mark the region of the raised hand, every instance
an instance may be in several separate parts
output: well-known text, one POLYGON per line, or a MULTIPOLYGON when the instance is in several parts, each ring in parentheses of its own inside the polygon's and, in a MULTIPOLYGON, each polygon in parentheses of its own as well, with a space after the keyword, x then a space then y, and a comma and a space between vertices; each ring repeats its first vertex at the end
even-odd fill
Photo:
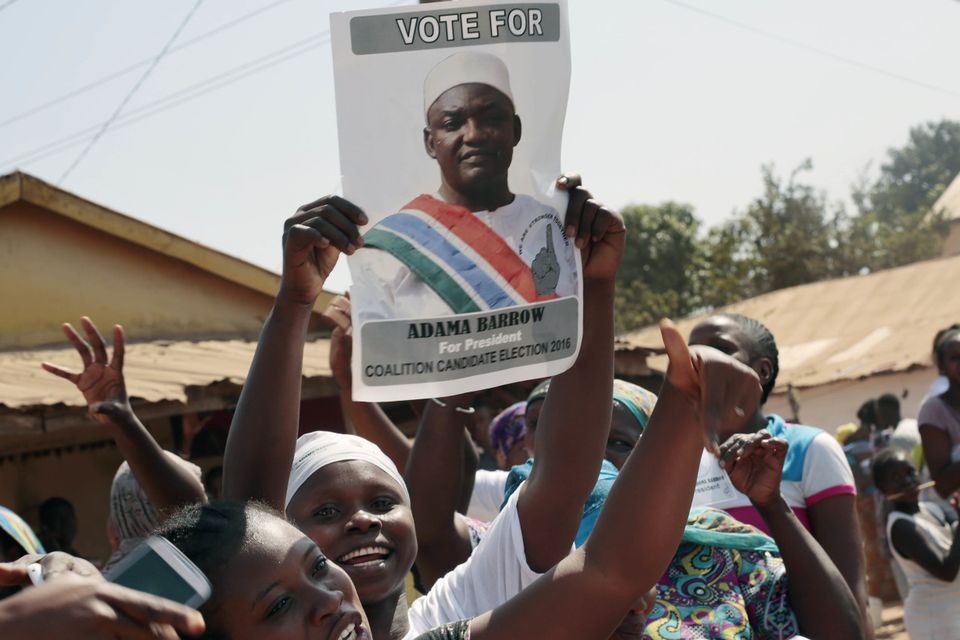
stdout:
POLYGON ((669 360, 666 379, 669 384, 686 395, 698 414, 704 430, 705 448, 716 456, 720 453, 717 433, 720 425, 725 424, 739 429, 751 417, 745 408, 758 406, 762 391, 757 374, 752 368, 713 348, 702 346, 689 347, 672 322, 664 319, 659 326, 669 360))
POLYGON ((336 296, 328 306, 323 315, 336 323, 330 339, 329 362, 334 379, 341 391, 349 393, 352 387, 352 371, 351 367, 352 347, 352 336, 351 303, 348 294, 343 296, 336 296))
POLYGON ((560 265, 556 253, 553 237, 553 225, 547 224, 546 229, 545 247, 540 249, 533 261, 531 267, 537 294, 542 296, 555 293, 560 274, 560 265))
POLYGON ((787 441, 780 438, 775 438, 765 430, 752 434, 737 434, 728 439, 721 447, 720 461, 736 489, 747 496, 755 504, 759 506, 770 504, 780 496, 780 486, 783 466, 788 447, 787 441))
POLYGON ((570 195, 565 220, 565 233, 567 237, 576 238, 575 245, 580 249, 583 266, 584 279, 614 279, 625 247, 626 230, 622 217, 593 198, 589 192, 581 188, 581 179, 579 174, 563 174, 557 181, 558 188, 569 191, 570 195))
POLYGON ((52 363, 45 362, 41 365, 45 370, 74 384, 83 395, 88 405, 91 416, 103 423, 108 424, 112 418, 107 414, 129 411, 129 404, 122 371, 124 355, 124 336, 122 327, 118 324, 113 327, 114 352, 108 363, 106 346, 102 337, 94 324, 88 317, 84 316, 80 321, 88 340, 83 339, 70 323, 63 324, 63 332, 82 358, 83 370, 79 373, 52 363))
POLYGON ((2 637, 14 640, 40 640, 65 638, 112 639, 150 638, 177 640, 179 631, 192 637, 203 632, 205 623, 198 612, 177 603, 106 582, 100 577, 82 577, 75 574, 68 574, 58 580, 25 590, 0 603, 0 620, 4 620, 2 637), (2 615, 3 608, 9 608, 9 616, 2 615))
POLYGON ((322 289, 324 282, 334 267, 341 252, 350 255, 364 244, 358 226, 366 224, 368 220, 365 214, 357 206, 338 196, 326 196, 299 208, 295 215, 285 222, 283 240, 284 253, 283 272, 279 297, 300 304, 312 306, 322 289))

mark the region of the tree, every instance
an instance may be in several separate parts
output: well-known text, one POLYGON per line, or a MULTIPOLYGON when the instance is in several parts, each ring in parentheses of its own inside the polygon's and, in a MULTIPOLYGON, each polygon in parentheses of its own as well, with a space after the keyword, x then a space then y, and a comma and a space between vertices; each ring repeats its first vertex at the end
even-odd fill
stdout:
POLYGON ((905 146, 888 150, 886 163, 881 166, 879 178, 871 185, 863 184, 854 187, 852 197, 858 210, 860 237, 855 240, 862 243, 863 267, 873 270, 898 266, 937 256, 947 232, 947 226, 940 212, 932 211, 933 204, 960 171, 960 122, 944 120, 939 122, 931 122, 912 128, 905 146))
POLYGON ((679 317, 687 314, 699 305, 697 277, 700 272, 701 258, 697 238, 701 222, 690 205, 668 202, 658 206, 644 205, 627 206, 622 212, 627 230, 627 250, 621 263, 617 278, 616 320, 618 332, 654 323, 663 317, 679 317))
POLYGON ((824 193, 800 179, 813 165, 808 159, 784 178, 776 173, 772 164, 762 167, 763 192, 742 211, 735 212, 731 219, 701 235, 701 223, 691 206, 670 202, 658 206, 636 205, 624 209, 628 248, 618 275, 617 331, 653 323, 663 316, 679 317, 697 310, 718 307, 781 288, 903 265, 937 256, 948 229, 941 214, 930 209, 960 170, 960 122, 945 120, 912 128, 906 146, 889 150, 876 181, 864 178, 852 190, 856 213, 850 216, 842 205, 829 203, 824 193))
POLYGON ((825 196, 809 185, 799 183, 797 179, 801 173, 812 169, 812 162, 808 159, 792 171, 786 180, 776 175, 772 165, 763 166, 762 171, 764 194, 749 205, 742 217, 744 250, 749 260, 752 256, 754 288, 764 292, 820 280, 833 275, 833 251, 836 240, 833 236, 833 215, 829 212, 825 196))

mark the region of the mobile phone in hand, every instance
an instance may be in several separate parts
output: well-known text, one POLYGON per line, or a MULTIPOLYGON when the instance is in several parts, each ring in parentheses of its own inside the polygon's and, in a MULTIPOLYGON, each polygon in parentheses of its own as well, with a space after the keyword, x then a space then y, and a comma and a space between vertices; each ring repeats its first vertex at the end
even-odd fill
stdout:
POLYGON ((105 578, 112 583, 168 599, 195 608, 207 601, 211 594, 211 586, 209 581, 196 565, 168 540, 160 536, 151 536, 133 550, 105 574, 105 578))

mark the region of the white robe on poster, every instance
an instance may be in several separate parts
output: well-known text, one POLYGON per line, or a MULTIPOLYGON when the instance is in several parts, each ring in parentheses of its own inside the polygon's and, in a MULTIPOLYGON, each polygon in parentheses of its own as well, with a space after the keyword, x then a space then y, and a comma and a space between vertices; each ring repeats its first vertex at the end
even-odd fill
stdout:
MULTIPOLYGON (((361 323, 371 320, 441 317, 451 315, 451 308, 431 287, 394 256, 385 251, 374 249, 362 249, 352 257, 350 265, 353 282, 351 297, 361 323)), ((528 196, 518 194, 511 203, 492 211, 478 211, 473 214, 509 244, 527 264, 531 265, 538 252, 546 246, 546 227, 553 225, 553 237, 560 273, 555 293, 560 297, 578 294, 575 247, 572 241, 563 235, 563 220, 556 210, 528 196)))

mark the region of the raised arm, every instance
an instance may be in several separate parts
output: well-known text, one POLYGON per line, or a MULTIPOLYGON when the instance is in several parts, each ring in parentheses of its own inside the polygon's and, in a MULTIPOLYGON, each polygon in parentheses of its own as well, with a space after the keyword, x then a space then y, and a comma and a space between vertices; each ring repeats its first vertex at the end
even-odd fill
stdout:
POLYGON ((612 413, 613 355, 613 306, 616 274, 625 246, 625 228, 621 217, 594 200, 587 191, 579 188, 579 176, 564 176, 558 182, 559 187, 571 189, 566 221, 566 235, 575 240, 583 261, 583 336, 577 360, 569 370, 553 379, 538 422, 535 463, 518 499, 518 510, 528 566, 535 571, 544 572, 568 554, 580 522, 584 503, 597 480, 604 453, 612 413))
POLYGON ((465 436, 466 416, 460 409, 468 408, 475 394, 466 394, 441 400, 442 405, 432 401, 426 405, 406 470, 405 477, 411 498, 412 509, 417 528, 418 555, 416 564, 423 584, 428 588, 437 580, 469 557, 471 550, 469 533, 463 521, 455 516, 462 499, 465 470, 466 446, 472 446, 465 436))
MULTIPOLYGON (((858 604, 863 621, 869 626, 868 602, 863 547, 855 505, 855 495, 843 494, 825 498, 809 506, 807 512, 810 520, 811 528, 819 544, 840 572, 850 588, 858 604)), ((872 631, 867 634, 872 638, 872 631)))
POLYGON ((337 196, 327 196, 300 208, 295 215, 286 221, 283 239, 283 269, 280 290, 262 331, 257 349, 241 394, 227 441, 224 463, 223 494, 225 498, 240 500, 260 500, 282 511, 299 428, 303 350, 312 310, 325 281, 342 251, 350 254, 363 243, 357 225, 366 224, 366 216, 354 205, 337 196))
POLYGON ((788 448, 786 440, 773 438, 765 430, 754 434, 733 436, 721 446, 721 458, 735 488, 748 496, 768 526, 780 550, 785 566, 791 605, 797 616, 803 634, 816 639, 844 639, 864 637, 864 628, 859 606, 843 576, 817 541, 803 526, 781 496, 780 487, 783 465, 788 448))
POLYGON ((343 412, 353 433, 373 442, 381 448, 399 469, 405 469, 412 446, 411 442, 390 419, 377 403, 357 402, 352 399, 352 374, 351 367, 352 345, 352 329, 350 301, 348 296, 336 296, 323 314, 336 323, 330 339, 330 364, 334 379, 340 391, 340 401, 343 412))
POLYGON ((689 509, 706 432, 712 432, 720 420, 743 422, 735 408, 756 405, 761 393, 758 377, 751 369, 710 348, 700 348, 691 354, 674 327, 670 324, 662 329, 670 361, 667 378, 655 409, 641 439, 624 466, 607 499, 594 530, 583 547, 561 561, 559 565, 505 605, 471 622, 471 640, 495 640, 523 637, 541 637, 562 640, 609 637, 625 614, 662 575, 678 546, 689 509))
POLYGON ((120 324, 113 327, 114 352, 109 361, 104 341, 97 328, 88 317, 82 317, 81 325, 88 340, 83 339, 69 322, 63 325, 63 332, 82 358, 83 370, 78 373, 51 363, 41 363, 45 370, 76 385, 88 404, 90 415, 108 428, 122 456, 130 466, 131 471, 152 504, 161 512, 167 512, 183 505, 207 501, 202 483, 186 469, 170 460, 150 433, 134 414, 127 395, 123 373, 124 349, 124 333, 120 324))

